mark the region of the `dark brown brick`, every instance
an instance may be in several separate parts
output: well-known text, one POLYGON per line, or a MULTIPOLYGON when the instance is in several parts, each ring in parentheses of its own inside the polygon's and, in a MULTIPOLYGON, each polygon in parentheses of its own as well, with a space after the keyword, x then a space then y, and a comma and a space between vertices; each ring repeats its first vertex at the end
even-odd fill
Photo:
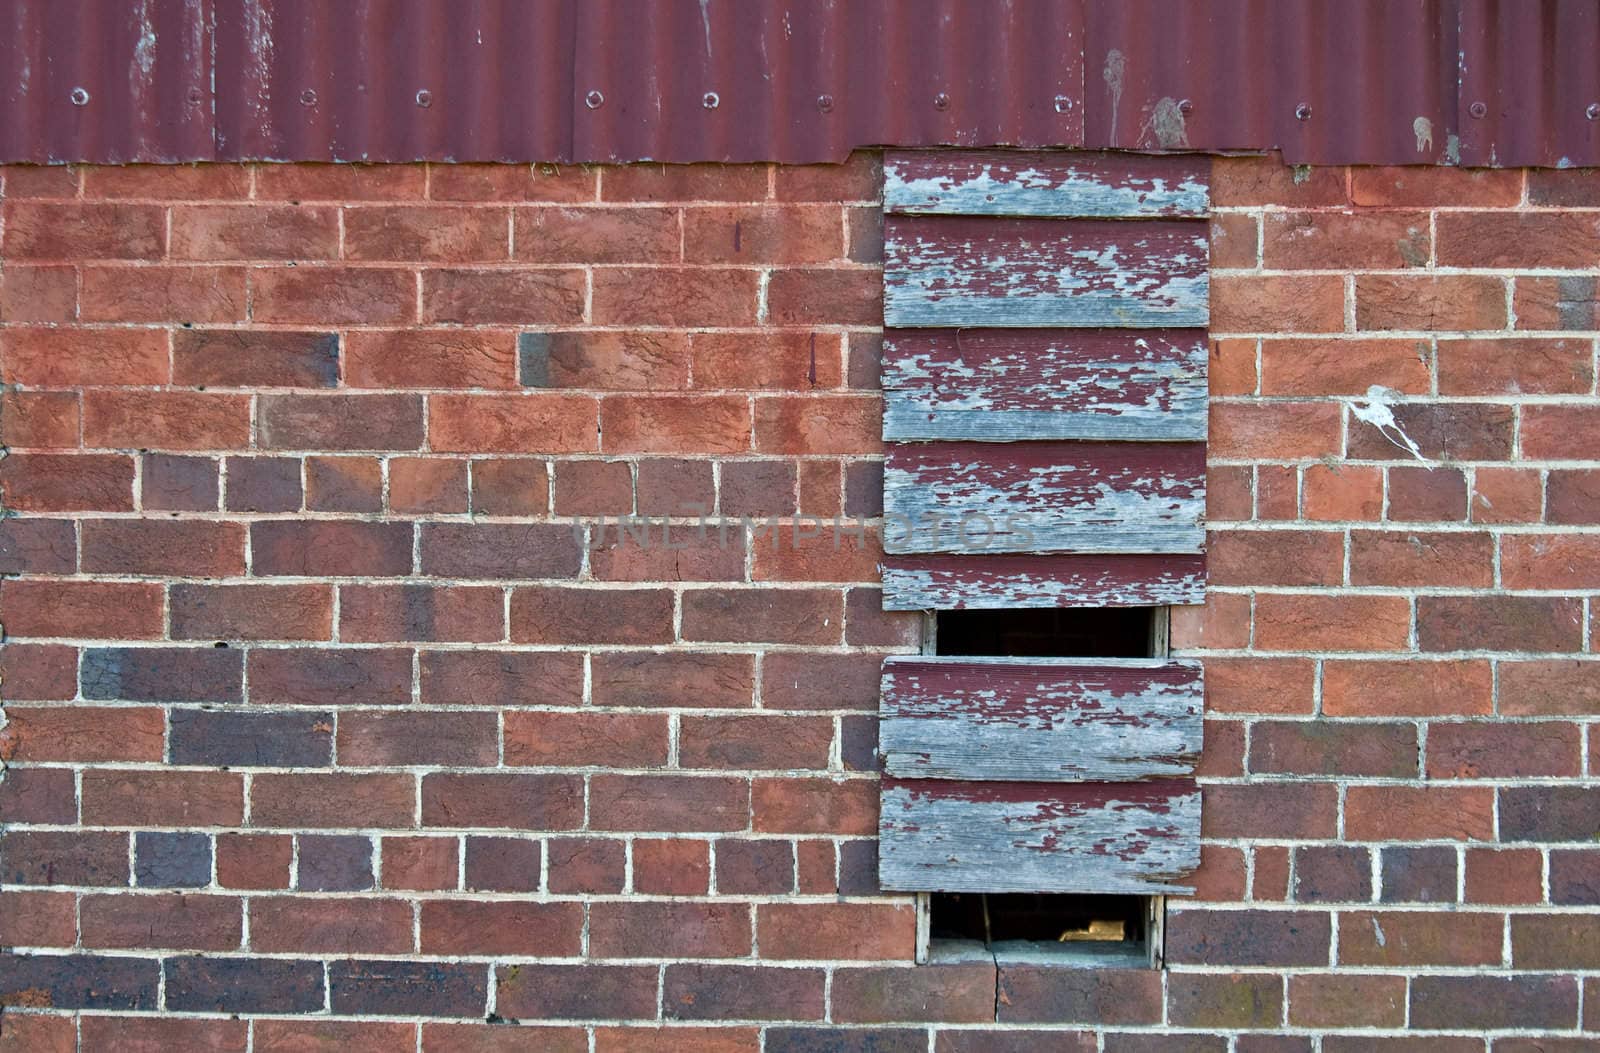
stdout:
POLYGON ((573 578, 577 575, 581 560, 580 543, 569 526, 554 524, 462 524, 428 523, 421 527, 421 568, 423 574, 454 578, 509 579, 573 578))
POLYGON ((226 482, 225 507, 231 512, 282 512, 300 510, 303 498, 301 461, 296 457, 230 457, 225 460, 226 482))
POLYGON ((1168 982, 1168 1023, 1175 1026, 1204 1028, 1214 1030, 1276 1027, 1283 1021, 1284 981, 1282 977, 1256 973, 1174 973, 1170 974, 1168 982))
POLYGON ((71 520, 13 519, 0 520, 0 574, 48 574, 71 575, 77 565, 77 527, 71 520))
POLYGON ((932 963, 915 967, 891 966, 839 969, 834 974, 832 990, 833 1019, 843 1023, 987 1023, 995 1020, 996 969, 991 960, 946 964, 932 963))
POLYGON ((622 891, 625 875, 626 843, 619 839, 593 838, 554 838, 547 841, 550 892, 561 893, 613 894, 622 891))
POLYGON ((412 527, 410 523, 345 522, 324 520, 277 520, 251 523, 250 532, 253 573, 263 576, 287 575, 313 577, 374 576, 398 576, 412 572, 412 527))
POLYGON ((234 649, 207 647, 143 647, 139 648, 86 648, 81 656, 80 675, 83 697, 98 700, 237 703, 243 700, 243 653, 234 649))
POLYGON ((694 589, 683 594, 682 632, 684 639, 701 641, 836 644, 841 640, 842 608, 840 595, 837 591, 819 589, 751 590, 694 589))
POLYGON ((1417 599, 1417 643, 1422 651, 1491 650, 1542 652, 1576 652, 1582 647, 1582 604, 1574 598, 1501 595, 1466 596, 1422 596, 1417 599))
POLYGON ((1454 846, 1421 846, 1417 847, 1385 847, 1382 852, 1381 867, 1381 899, 1385 902, 1423 902, 1450 903, 1455 901, 1458 884, 1457 854, 1454 846))
MULTIPOLYGON (((592 693, 595 706, 715 708, 746 708, 752 704, 754 685, 754 661, 750 655, 670 652, 611 652, 595 654, 592 659, 592 693)), ((767 656, 768 666, 780 656, 767 656)))
POLYGON ((491 827, 517 829, 554 830, 574 829, 582 824, 584 813, 583 778, 569 775, 436 773, 423 776, 422 799, 423 824, 432 827, 491 827))
POLYGON ((582 700, 584 673, 582 655, 574 653, 477 650, 423 651, 420 658, 421 701, 425 705, 552 706, 577 706, 582 700))
POLYGON ((1252 773, 1362 777, 1414 778, 1418 775, 1419 753, 1416 729, 1412 725, 1362 722, 1262 722, 1257 723, 1252 730, 1249 762, 1252 773))
POLYGON ((671 959, 744 957, 752 953, 750 905, 741 903, 663 902, 625 902, 601 901, 589 905, 589 954, 594 957, 626 958, 659 957, 671 959))
POLYGON ((1330 942, 1330 916, 1311 912, 1242 910, 1236 911, 1184 910, 1167 915, 1167 959, 1178 964, 1233 965, 1326 965, 1330 942))
POLYGON ((525 838, 474 836, 466 839, 465 888, 472 890, 507 892, 537 892, 541 882, 542 845, 540 841, 525 838))
POLYGON ((496 967, 495 974, 497 1011, 504 1016, 523 1019, 655 1019, 658 969, 654 966, 615 966, 584 963, 580 965, 528 964, 496 967))
POLYGON ((1162 985, 1160 973, 1144 970, 1066 968, 1023 964, 1003 964, 999 969, 997 993, 997 1021, 1004 1023, 1078 1023, 1111 1026, 1153 1024, 1160 1022, 1162 1014, 1162 985))
POLYGON ((464 1017, 481 1017, 487 1009, 487 977, 484 969, 477 964, 422 961, 346 961, 331 962, 328 967, 329 998, 333 1013, 353 1015, 374 1015, 464 1017))
POLYGON ((1294 899, 1300 902, 1365 902, 1370 900, 1372 889, 1371 860, 1367 848, 1358 846, 1330 845, 1294 848, 1294 899))
POLYGON ((824 970, 809 968, 785 968, 720 965, 679 964, 667 966, 663 989, 663 1011, 666 1018, 673 1020, 820 1020, 823 1013, 824 970))
POLYGON ((510 615, 510 637, 518 643, 567 643, 636 644, 666 643, 672 639, 672 593, 662 588, 603 589, 544 587, 517 588, 512 595, 510 615))
POLYGON ((48 885, 125 886, 130 882, 128 836, 124 833, 11 830, 0 835, 0 856, 5 884, 48 885))
POLYGON ((590 825, 597 830, 639 831, 700 831, 717 832, 743 829, 749 822, 749 790, 747 780, 727 777, 596 775, 590 781, 590 825))
POLYGON ((1582 786, 1510 786, 1499 789, 1500 839, 1510 842, 1537 841, 1564 842, 1590 842, 1600 838, 1600 787, 1582 786))
POLYGON ((1392 967, 1424 965, 1479 966, 1500 964, 1502 953, 1503 917, 1492 914, 1388 911, 1353 911, 1339 915, 1339 964, 1392 967))
POLYGON ((1419 976, 1413 979, 1410 997, 1410 1027, 1422 1029, 1464 1029, 1482 1031, 1518 1028, 1537 1029, 1571 1029, 1578 1021, 1578 985, 1575 977, 1539 975, 1481 976, 1419 976))
POLYGON ((290 649, 251 649, 248 662, 250 702, 260 705, 398 705, 411 702, 411 652, 397 649, 303 647, 290 649))

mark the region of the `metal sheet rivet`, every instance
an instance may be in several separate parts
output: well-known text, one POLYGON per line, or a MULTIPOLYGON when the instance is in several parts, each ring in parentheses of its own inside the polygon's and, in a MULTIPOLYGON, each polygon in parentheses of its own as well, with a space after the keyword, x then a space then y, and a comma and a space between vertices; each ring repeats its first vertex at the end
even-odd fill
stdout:
POLYGON ((204 92, 200 89, 196 87, 191 87, 187 93, 187 98, 190 103, 196 105, 201 104, 204 100, 204 92))
POLYGON ((936 109, 942 111, 947 110, 950 105, 950 99, 947 94, 940 92, 934 98, 933 103, 936 109))
POLYGON ((705 109, 716 109, 720 103, 720 96, 715 92, 706 92, 703 97, 702 102, 705 109))
POLYGON ((314 106, 317 101, 317 93, 311 89, 305 89, 300 96, 300 101, 303 106, 314 106))
POLYGON ((1600 102, 1594 102, 1589 105, 1585 111, 1587 119, 1593 121, 1600 120, 1600 102))
POLYGON ((1310 105, 1306 103, 1300 103, 1295 110, 1295 116, 1298 120, 1305 121, 1310 119, 1312 115, 1312 109, 1310 105))
POLYGON ((1185 116, 1189 115, 1193 109, 1193 102, 1188 99, 1184 99, 1179 102, 1178 107, 1180 113, 1185 116))
POLYGON ((417 106, 424 108, 430 107, 433 100, 431 91, 427 89, 421 89, 416 94, 415 98, 417 106))
POLYGON ((69 97, 73 105, 78 106, 83 106, 87 104, 90 98, 89 92, 85 89, 81 87, 76 87, 71 90, 69 97))
POLYGON ((1481 119, 1487 114, 1488 110, 1486 104, 1481 101, 1475 101, 1469 105, 1469 114, 1476 119, 1481 119))
POLYGON ((1059 113, 1065 113, 1069 111, 1072 105, 1070 97, 1065 95, 1055 95, 1053 102, 1055 111, 1059 113))
POLYGON ((604 96, 599 90, 592 90, 585 95, 585 105, 590 109, 597 109, 603 105, 604 101, 604 96))
POLYGON ((829 94, 822 94, 817 97, 816 104, 819 111, 826 113, 831 112, 835 105, 833 96, 829 94))

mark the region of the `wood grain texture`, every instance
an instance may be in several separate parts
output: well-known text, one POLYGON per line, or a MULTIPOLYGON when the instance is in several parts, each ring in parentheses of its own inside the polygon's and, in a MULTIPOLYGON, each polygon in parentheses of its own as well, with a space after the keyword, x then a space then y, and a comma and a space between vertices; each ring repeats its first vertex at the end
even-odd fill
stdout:
POLYGON ((884 779, 880 815, 879 884, 887 890, 1149 894, 1193 892, 1181 881, 1200 865, 1200 788, 1190 779, 1128 783, 1008 783, 884 779))
POLYGON ((881 567, 884 610, 936 610, 1189 605, 1205 602, 1205 561, 1202 555, 1159 554, 1149 555, 1065 555, 958 555, 886 556, 881 567))
POLYGON ((887 774, 903 778, 1051 782, 1132 781, 1192 774, 1202 743, 1202 672, 1199 662, 1167 659, 1080 660, 891 657, 885 661, 881 682, 879 743, 887 774))
POLYGON ((1208 232, 1204 222, 1183 220, 1117 221, 890 215, 885 226, 884 316, 886 326, 1113 327, 1205 326, 1208 322, 1208 232))
POLYGON ((1207 431, 1207 339, 1203 330, 1023 329, 936 330, 916 329, 886 333, 882 370, 885 403, 883 436, 886 441, 963 440, 995 442, 1056 439, 1113 440, 1203 440, 1207 431))
POLYGON ((1209 210, 1210 160, 1204 155, 1141 156, 1126 154, 1049 151, 890 151, 884 156, 885 210, 894 213, 962 214, 999 216, 1118 217, 1204 216, 1209 210))
POLYGON ((884 548, 891 554, 947 552, 971 555, 1006 552, 1148 553, 1199 553, 1204 541, 1205 444, 1195 443, 1126 443, 1042 442, 1013 444, 945 443, 889 445, 884 476, 885 513, 884 548))

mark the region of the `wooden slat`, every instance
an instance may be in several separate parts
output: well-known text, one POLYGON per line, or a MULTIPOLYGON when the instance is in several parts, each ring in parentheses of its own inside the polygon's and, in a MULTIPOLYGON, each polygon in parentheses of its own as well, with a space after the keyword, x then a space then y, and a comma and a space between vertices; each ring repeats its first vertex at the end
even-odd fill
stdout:
POLYGON ((884 290, 886 326, 1115 327, 1205 326, 1208 322, 1208 234, 1204 222, 1182 220, 1118 221, 891 215, 886 218, 884 290))
POLYGON ((1199 662, 1167 659, 1101 659, 887 658, 881 680, 879 743, 887 774, 903 778, 1049 782, 1132 781, 1192 774, 1202 743, 1202 674, 1199 662))
POLYGON ((1088 152, 946 151, 888 152, 885 157, 885 209, 890 212, 1025 216, 1125 217, 1204 216, 1209 208, 1210 158, 1198 155, 1148 156, 1088 152))
POLYGON ((884 610, 933 610, 1152 606, 1199 604, 1205 600, 1205 557, 1193 554, 1069 555, 942 555, 885 557, 881 567, 884 610))
POLYGON ((1054 439, 1170 441, 1205 439, 1207 427, 1207 340, 1202 330, 1021 329, 940 330, 895 330, 886 335, 882 371, 885 400, 883 436, 886 441, 967 440, 995 442, 1054 439))
POLYGON ((1181 880, 1200 865, 1200 788, 1190 779, 1131 783, 1010 783, 884 779, 880 818, 879 880, 888 890, 1144 894, 1192 892, 1181 880))
POLYGON ((884 479, 886 552, 897 554, 948 552, 975 555, 1004 552, 1151 553, 1196 553, 1202 550, 1206 447, 1197 443, 1168 444, 1041 442, 1003 445, 970 443, 897 444, 888 446, 884 479))

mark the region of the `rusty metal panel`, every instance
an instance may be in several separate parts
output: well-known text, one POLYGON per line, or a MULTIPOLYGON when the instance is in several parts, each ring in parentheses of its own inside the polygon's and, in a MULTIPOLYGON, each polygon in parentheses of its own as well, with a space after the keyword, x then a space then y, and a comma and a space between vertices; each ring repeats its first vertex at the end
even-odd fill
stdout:
POLYGON ((885 661, 881 682, 879 741, 888 775, 904 778, 1063 782, 1139 780, 1192 774, 1202 746, 1202 670, 1199 662, 1156 659, 1113 660, 897 657, 885 661))
POLYGON ((1125 894, 1187 893, 1194 890, 1180 881, 1199 866, 1201 794, 1197 785, 1187 778, 1144 782, 1071 784, 1035 782, 1007 783, 884 778, 881 801, 879 856, 880 884, 887 890, 1125 894))
POLYGON ((1011 555, 886 556, 881 567, 884 610, 934 610, 1187 605, 1205 602, 1205 561, 1202 555, 1079 555, 1075 554, 1011 555))

